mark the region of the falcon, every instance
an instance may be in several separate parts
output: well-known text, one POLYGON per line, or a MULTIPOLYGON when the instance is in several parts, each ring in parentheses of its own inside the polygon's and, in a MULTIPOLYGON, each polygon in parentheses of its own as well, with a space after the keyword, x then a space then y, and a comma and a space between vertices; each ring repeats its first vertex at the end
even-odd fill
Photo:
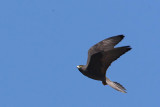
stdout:
POLYGON ((110 79, 106 77, 106 71, 111 64, 111 63, 130 50, 131 50, 131 48, 130 46, 116 47, 114 46, 117 45, 124 37, 124 35, 117 35, 103 40, 91 47, 88 51, 88 55, 87 64, 85 65, 78 65, 77 67, 80 72, 84 75, 92 79, 102 81, 103 86, 104 85, 108 85, 117 90, 118 91, 123 92, 121 93, 126 93, 126 90, 120 83, 111 81, 110 79))

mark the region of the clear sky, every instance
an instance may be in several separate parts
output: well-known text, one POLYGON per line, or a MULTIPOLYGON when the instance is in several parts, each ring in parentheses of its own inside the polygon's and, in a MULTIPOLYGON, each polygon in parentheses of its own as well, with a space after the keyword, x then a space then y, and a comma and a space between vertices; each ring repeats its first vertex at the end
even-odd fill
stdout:
POLYGON ((160 65, 159 61, 160 49, 160 0, 1 0, 0 3, 0 107, 160 107, 160 65), (127 90, 128 94, 121 93, 108 86, 103 86, 101 82, 90 79, 84 76, 77 70, 76 66, 82 64, 86 64, 87 56, 87 52, 90 47, 96 43, 106 38, 120 34, 124 34, 125 38, 118 46, 130 45, 133 49, 114 62, 107 72, 107 77, 122 84, 127 90))

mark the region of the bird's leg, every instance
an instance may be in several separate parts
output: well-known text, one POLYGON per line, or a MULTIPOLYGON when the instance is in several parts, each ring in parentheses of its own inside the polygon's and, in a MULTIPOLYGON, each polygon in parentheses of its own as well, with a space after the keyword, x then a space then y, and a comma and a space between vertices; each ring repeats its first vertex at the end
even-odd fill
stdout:
POLYGON ((102 81, 103 86, 104 85, 107 85, 107 82, 106 81, 102 81))

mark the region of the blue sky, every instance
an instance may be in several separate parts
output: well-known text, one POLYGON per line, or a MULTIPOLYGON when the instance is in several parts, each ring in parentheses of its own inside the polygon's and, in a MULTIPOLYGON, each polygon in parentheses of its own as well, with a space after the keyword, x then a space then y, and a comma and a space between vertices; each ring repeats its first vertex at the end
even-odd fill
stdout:
POLYGON ((158 0, 109 0, 2 0, 0 2, 0 102, 1 100, 0 107, 107 107, 159 107, 160 73, 159 61, 160 49, 159 50, 160 42, 160 16, 159 12, 160 8, 160 1, 158 0), (103 86, 101 82, 90 79, 84 76, 77 70, 76 66, 82 64, 86 64, 88 50, 91 46, 100 41, 111 36, 119 35, 120 34, 124 34, 125 38, 118 46, 130 45, 133 49, 129 52, 113 63, 107 72, 107 77, 122 84, 127 89, 128 93, 124 94, 114 90, 108 86, 103 86))

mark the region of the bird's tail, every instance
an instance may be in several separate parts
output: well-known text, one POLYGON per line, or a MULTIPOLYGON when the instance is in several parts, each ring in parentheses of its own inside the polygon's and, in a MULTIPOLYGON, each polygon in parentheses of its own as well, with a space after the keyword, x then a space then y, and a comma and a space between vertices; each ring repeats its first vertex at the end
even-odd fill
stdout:
POLYGON ((117 82, 113 82, 107 78, 106 79, 106 84, 102 83, 105 85, 108 85, 117 90, 118 91, 119 91, 123 93, 127 93, 125 88, 119 83, 117 82))

